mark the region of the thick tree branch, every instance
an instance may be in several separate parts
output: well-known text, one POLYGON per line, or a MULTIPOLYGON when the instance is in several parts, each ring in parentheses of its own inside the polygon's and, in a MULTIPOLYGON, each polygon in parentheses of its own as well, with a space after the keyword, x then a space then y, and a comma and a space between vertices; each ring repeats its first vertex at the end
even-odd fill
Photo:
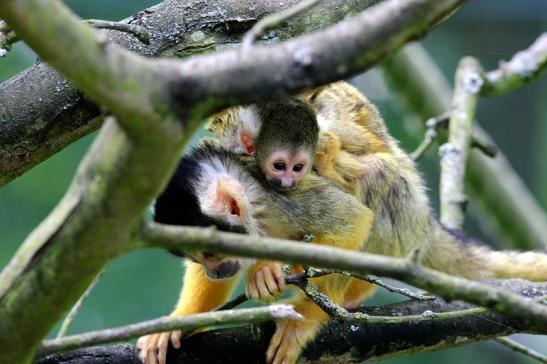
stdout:
POLYGON ((147 125, 152 120, 168 116, 164 113, 159 115, 158 110, 165 109, 164 84, 157 81, 158 75, 150 64, 129 52, 108 43, 107 39, 82 22, 61 2, 32 0, 18 1, 11 1, 0 2, 0 13, 13 30, 46 61, 54 67, 61 70, 66 77, 74 82, 93 99, 117 115, 121 124, 136 138, 144 136, 143 129, 148 128, 148 132, 162 132, 161 128, 150 129, 147 125), (148 87, 141 87, 144 83, 148 87))
MULTIPOLYGON (((533 249, 547 246, 547 215, 519 176, 511 166, 505 155, 500 150, 495 158, 490 158, 477 151, 472 151, 470 155, 466 183, 478 207, 482 210, 481 219, 489 220, 499 233, 500 240, 510 241, 510 245, 524 249, 533 249)), ((417 126, 414 130, 418 131, 420 126, 416 121, 428 119, 433 115, 440 115, 449 110, 451 102, 451 86, 433 60, 421 46, 413 45, 407 47, 382 65, 386 70, 385 75, 393 91, 399 95, 396 104, 401 105, 408 116, 404 121, 417 126), (418 114, 418 118, 412 118, 418 114)), ((485 131, 475 123, 473 131, 476 136, 487 141, 492 140, 485 131)), ((418 140, 423 136, 418 132, 414 137, 418 140)))
MULTIPOLYGON (((538 331, 527 328, 523 322, 489 312, 484 314, 443 320, 429 320, 418 322, 395 324, 368 323, 362 325, 333 320, 323 329, 314 343, 310 344, 304 352, 302 362, 328 362, 328 357, 336 356, 336 362, 341 364, 358 362, 368 359, 379 359, 418 352, 432 351, 450 347, 459 346, 517 332, 546 333, 545 326, 538 331)), ((243 327, 208 331, 186 338, 181 349, 169 351, 170 363, 199 363, 216 364, 263 363, 265 350, 275 327, 271 322, 258 326, 252 325, 243 327)), ((96 364, 108 361, 113 364, 140 364, 137 348, 129 345, 93 347, 58 355, 52 355, 40 359, 36 364, 96 364)), ((420 315, 427 311, 436 312, 445 312, 468 309, 473 307, 459 302, 447 303, 441 299, 433 301, 408 301, 401 303, 361 309, 360 311, 370 315, 386 316, 395 315, 420 315)), ((533 298, 547 293, 547 287, 543 284, 532 283, 516 280, 496 282, 500 288, 517 292, 533 298)))
POLYGON ((322 32, 293 39, 278 45, 247 47, 220 53, 194 57, 183 63, 169 60, 158 62, 160 69, 165 67, 170 78, 175 103, 183 107, 206 101, 205 107, 225 107, 240 102, 244 103, 282 97, 298 91, 353 75, 371 66, 406 43, 419 37, 459 7, 463 0, 415 0, 399 1, 385 1, 369 10, 326 29, 322 32), (252 95, 248 93, 249 88, 254 90, 252 95))
POLYGON ((305 244, 264 237, 246 236, 218 231, 212 228, 205 229, 201 228, 164 225, 153 223, 145 223, 141 235, 144 244, 176 251, 209 251, 246 257, 274 259, 292 263, 297 263, 320 268, 334 268, 358 274, 373 274, 393 278, 423 289, 447 299, 459 299, 486 307, 514 318, 518 318, 532 325, 547 325, 547 307, 502 290, 498 290, 481 283, 447 275, 421 266, 408 259, 401 259, 363 253, 328 247, 305 244))
MULTIPOLYGON (((100 109, 55 71, 43 63, 38 63, 0 86, 0 158, 0 186, 4 185, 61 149, 98 128, 102 122, 100 109)), ((130 35, 114 31, 108 33, 110 40, 136 53, 149 57, 182 57, 213 50, 238 43, 243 33, 264 16, 297 4, 300 0, 287 0, 282 3, 265 1, 255 2, 251 8, 246 1, 169 0, 130 17, 126 22, 144 27, 150 35, 150 44, 146 46, 130 35)), ((337 0, 323 0, 320 4, 304 14, 295 17, 287 21, 284 27, 274 30, 275 38, 284 39, 306 32, 310 32, 337 22, 347 16, 347 12, 359 13, 380 0, 348 0, 342 10, 337 0)))

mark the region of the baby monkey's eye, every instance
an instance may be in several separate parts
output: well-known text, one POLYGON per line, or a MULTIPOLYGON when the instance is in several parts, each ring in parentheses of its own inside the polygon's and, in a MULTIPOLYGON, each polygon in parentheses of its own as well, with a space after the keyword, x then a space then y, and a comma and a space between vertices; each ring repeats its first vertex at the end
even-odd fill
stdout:
POLYGON ((303 170, 304 166, 302 163, 300 163, 293 166, 293 171, 295 172, 299 172, 303 170))
POLYGON ((285 163, 283 162, 275 162, 273 165, 276 170, 280 171, 285 170, 285 163))

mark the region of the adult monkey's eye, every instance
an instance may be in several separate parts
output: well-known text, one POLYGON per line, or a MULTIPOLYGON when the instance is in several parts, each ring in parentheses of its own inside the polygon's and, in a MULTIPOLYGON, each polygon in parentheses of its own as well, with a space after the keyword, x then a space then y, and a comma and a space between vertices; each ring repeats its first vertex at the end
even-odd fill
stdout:
POLYGON ((281 171, 285 170, 285 163, 283 162, 275 162, 273 165, 275 170, 281 171))
POLYGON ((300 163, 293 166, 293 171, 295 172, 299 172, 303 170, 304 166, 302 163, 300 163))

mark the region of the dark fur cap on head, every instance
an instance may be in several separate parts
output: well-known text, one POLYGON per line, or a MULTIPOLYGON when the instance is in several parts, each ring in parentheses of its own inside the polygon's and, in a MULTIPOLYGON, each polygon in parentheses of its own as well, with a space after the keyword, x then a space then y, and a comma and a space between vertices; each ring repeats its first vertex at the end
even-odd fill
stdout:
POLYGON ((203 145, 194 149, 187 155, 182 158, 173 176, 165 189, 157 199, 154 205, 154 221, 161 223, 175 225, 200 226, 216 226, 219 230, 244 233, 242 227, 235 227, 228 224, 224 221, 205 215, 201 211, 193 182, 200 178, 202 166, 200 166, 200 162, 213 154, 220 158, 231 158, 230 152, 208 145, 203 145))
MULTIPOLYGON (((256 143, 257 146, 269 146, 272 142, 272 138, 275 143, 290 147, 310 147, 314 151, 318 142, 319 127, 317 123, 315 112, 308 103, 297 99, 289 99, 280 101, 261 104, 256 106, 256 111, 262 122, 261 128, 256 143)), ((257 154, 261 151, 257 150, 257 154)))

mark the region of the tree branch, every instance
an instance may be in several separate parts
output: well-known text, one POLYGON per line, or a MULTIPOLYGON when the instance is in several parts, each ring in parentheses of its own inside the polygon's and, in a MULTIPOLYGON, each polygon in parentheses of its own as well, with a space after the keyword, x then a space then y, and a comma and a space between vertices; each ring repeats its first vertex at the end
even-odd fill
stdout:
POLYGON ((547 33, 543 33, 528 49, 518 52, 507 62, 501 62, 499 68, 489 72, 484 75, 484 84, 480 91, 481 96, 493 96, 503 94, 514 90, 523 86, 536 78, 547 68, 547 33))
POLYGON ((317 4, 320 0, 302 0, 295 5, 280 12, 265 17, 256 23, 247 33, 243 39, 242 43, 242 47, 249 47, 262 35, 268 30, 272 29, 281 25, 285 21, 311 8, 317 4))
POLYGON ((181 106, 183 110, 187 106, 206 102, 203 107, 212 108, 223 108, 239 102, 244 103, 260 101, 289 95, 299 91, 353 75, 368 68, 406 43, 419 37, 460 6, 463 0, 409 0, 404 2, 388 0, 352 18, 346 20, 315 34, 295 38, 278 45, 234 49, 225 52, 194 57, 183 63, 169 60, 158 61, 158 66, 170 79, 175 105, 181 106), (255 90, 251 95, 249 89, 255 90), (216 82, 210 81, 212 76, 216 82))
MULTIPOLYGON (((100 109, 55 71, 43 63, 39 63, 0 85, 0 155, 0 187, 6 184, 29 169, 80 138, 99 128, 103 119, 100 109)), ((132 36, 114 31, 106 33, 113 42, 138 54, 150 57, 184 57, 224 47, 228 44, 234 45, 241 40, 243 33, 264 16, 297 4, 300 0, 287 0, 282 2, 256 2, 251 9, 246 1, 171 0, 138 13, 124 22, 145 27, 152 41, 146 47, 132 36)), ((347 16, 346 10, 357 14, 380 0, 347 0, 342 10, 337 0, 325 0, 308 12, 287 21, 284 27, 274 30, 275 38, 286 39, 305 32, 310 32, 335 23, 347 16)))
POLYGON ((447 275, 421 266, 409 260, 362 253, 324 246, 318 246, 265 237, 245 236, 240 234, 221 232, 211 228, 184 227, 146 222, 143 226, 141 238, 144 245, 179 251, 208 251, 247 257, 272 259, 322 268, 334 268, 358 274, 373 274, 393 278, 433 293, 447 299, 459 299, 486 307, 514 318, 518 318, 533 325, 547 324, 547 307, 519 297, 506 291, 498 290, 481 283, 447 275))
POLYGON ((44 341, 37 354, 39 356, 70 350, 76 348, 135 338, 140 336, 157 332, 176 330, 180 330, 184 333, 189 333, 197 329, 212 326, 226 326, 246 324, 253 324, 286 318, 297 320, 304 319, 301 315, 295 311, 292 305, 277 304, 260 308, 254 308, 209 312, 180 317, 165 317, 120 327, 101 330, 44 341))
MULTIPOLYGON (((500 150, 495 158, 490 158, 477 151, 471 151, 466 181, 465 182, 482 213, 481 219, 489 221, 497 230, 501 241, 510 241, 510 245, 523 249, 531 249, 547 247, 547 215, 535 198, 512 167, 503 153, 500 150)), ((420 121, 435 115, 440 115, 450 109, 451 95, 451 86, 433 60, 420 45, 412 45, 403 50, 382 65, 386 68, 385 76, 394 92, 400 96, 395 104, 404 108, 404 114, 409 116, 404 121, 420 127, 412 117, 418 115, 420 121)), ((492 138, 475 123, 473 130, 475 135, 484 140, 491 142, 492 138)), ((416 133, 415 138, 421 138, 422 134, 416 133)))
MULTIPOLYGON (((380 359, 412 353, 432 351, 467 344, 517 332, 546 333, 545 326, 538 331, 526 327, 523 322, 489 312, 483 314, 449 319, 393 324, 372 323, 358 324, 332 320, 321 332, 314 342, 307 347, 303 355, 304 360, 319 362, 335 355, 339 364, 363 361, 367 359, 380 359)), ((168 355, 171 364, 192 362, 196 363, 219 364, 262 363, 266 348, 274 328, 273 323, 266 323, 259 326, 252 325, 236 328, 211 330, 186 338, 180 350, 171 349, 168 355)), ((137 348, 128 345, 87 348, 59 355, 51 355, 38 360, 36 364, 80 364, 103 363, 108 360, 111 364, 140 364, 137 348)), ((375 316, 406 315, 420 315, 425 312, 446 312, 469 309, 473 307, 456 301, 448 304, 440 298, 433 301, 409 301, 377 307, 361 308, 360 312, 375 316)), ((510 290, 536 298, 547 292, 546 285, 515 280, 492 283, 502 289, 510 290)))
POLYGON ((503 345, 517 352, 521 353, 534 359, 542 363, 547 363, 547 357, 538 352, 523 345, 513 340, 509 339, 505 337, 500 337, 493 339, 503 345))
POLYGON ((451 228, 461 229, 464 221, 464 212, 467 201, 464 191, 464 182, 468 156, 471 144, 472 124, 475 118, 475 113, 479 90, 483 84, 481 76, 482 69, 477 60, 468 56, 460 61, 455 78, 455 89, 450 113, 448 142, 440 147, 441 162, 440 189, 440 207, 441 215, 440 219, 443 224, 451 228))

